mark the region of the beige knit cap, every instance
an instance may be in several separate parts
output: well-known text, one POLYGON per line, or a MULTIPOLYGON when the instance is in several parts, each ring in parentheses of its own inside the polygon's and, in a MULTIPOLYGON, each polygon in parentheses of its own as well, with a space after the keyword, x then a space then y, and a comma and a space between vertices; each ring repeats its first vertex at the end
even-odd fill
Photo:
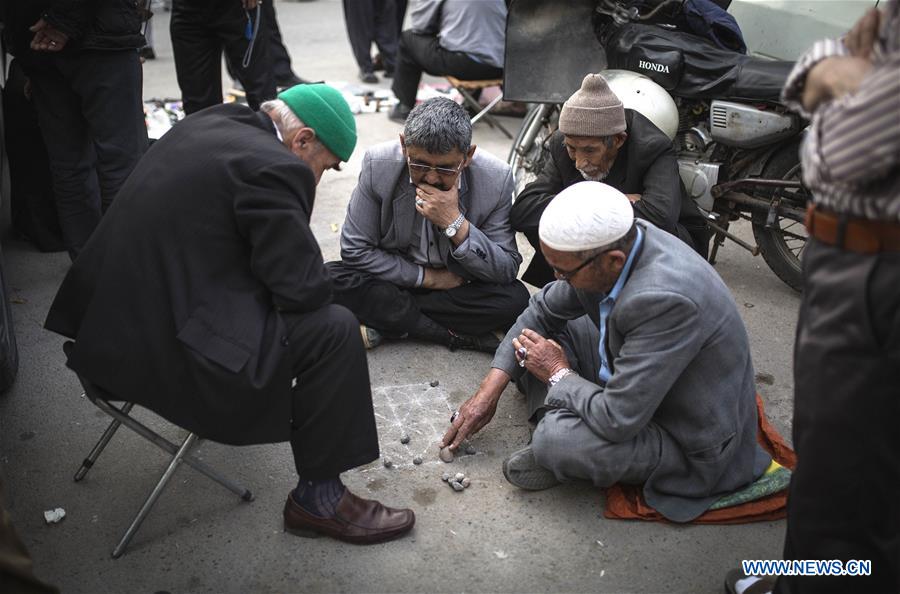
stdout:
POLYGON ((559 128, 564 135, 579 136, 609 136, 626 130, 625 112, 622 102, 610 89, 604 78, 598 74, 588 74, 584 78, 580 89, 573 94, 563 105, 559 119, 559 128))

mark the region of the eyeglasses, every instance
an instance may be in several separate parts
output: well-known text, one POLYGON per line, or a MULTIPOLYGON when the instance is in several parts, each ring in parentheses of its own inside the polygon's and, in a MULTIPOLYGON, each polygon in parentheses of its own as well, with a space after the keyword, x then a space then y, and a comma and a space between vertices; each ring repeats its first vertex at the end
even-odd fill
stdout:
POLYGON ((461 170, 462 166, 465 162, 464 158, 456 168, 437 167, 423 164, 412 163, 408 157, 407 160, 408 166, 411 172, 413 172, 424 175, 432 171, 436 172, 439 176, 451 177, 457 175, 461 170))
POLYGON ((559 279, 568 282, 580 271, 592 262, 607 252, 608 251, 602 251, 585 260, 575 268, 567 272, 551 266, 552 269, 559 279))

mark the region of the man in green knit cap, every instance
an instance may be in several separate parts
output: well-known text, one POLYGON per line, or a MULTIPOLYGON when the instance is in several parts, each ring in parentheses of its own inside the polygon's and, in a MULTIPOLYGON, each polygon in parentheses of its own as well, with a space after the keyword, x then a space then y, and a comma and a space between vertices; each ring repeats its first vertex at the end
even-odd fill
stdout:
POLYGON ((290 441, 300 481, 287 498, 284 510, 285 530, 300 535, 323 534, 355 543, 373 543, 397 537, 411 530, 415 520, 412 510, 393 509, 349 493, 338 474, 378 458, 379 453, 365 353, 354 314, 331 302, 333 288, 309 223, 316 185, 324 172, 349 159, 356 144, 355 121, 341 93, 324 84, 293 86, 255 112, 238 104, 214 106, 190 115, 160 139, 142 158, 62 284, 47 319, 46 328, 76 340, 67 363, 77 374, 119 399, 134 402, 207 439, 237 445, 290 441))

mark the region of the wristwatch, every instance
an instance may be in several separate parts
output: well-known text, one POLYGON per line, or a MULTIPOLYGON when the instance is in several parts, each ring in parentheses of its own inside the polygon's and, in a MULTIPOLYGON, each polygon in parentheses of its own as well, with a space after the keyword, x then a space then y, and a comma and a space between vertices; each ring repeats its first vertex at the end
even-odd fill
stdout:
POLYGON ((576 373, 572 369, 568 368, 562 368, 548 378, 548 385, 551 387, 555 386, 559 381, 568 375, 576 373))
POLYGON ((464 215, 461 212, 458 217, 446 228, 444 230, 444 234, 449 238, 454 237, 461 227, 465 219, 464 215))

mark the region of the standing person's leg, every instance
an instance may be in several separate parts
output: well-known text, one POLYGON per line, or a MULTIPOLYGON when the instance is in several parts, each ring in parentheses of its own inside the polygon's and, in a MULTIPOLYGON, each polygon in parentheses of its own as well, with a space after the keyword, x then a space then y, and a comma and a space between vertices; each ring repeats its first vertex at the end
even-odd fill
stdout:
POLYGON ((407 9, 408 0, 395 0, 395 13, 397 26, 398 38, 400 32, 403 31, 403 27, 407 9))
POLYGON ((374 36, 375 11, 374 0, 343 0, 344 16, 348 37, 355 60, 359 68, 361 79, 365 82, 377 82, 377 78, 373 80, 366 80, 366 74, 374 78, 374 69, 371 56, 371 46, 374 36))
POLYGON ((60 71, 70 67, 70 62, 78 58, 67 56, 55 56, 52 66, 29 71, 33 100, 37 113, 41 132, 47 149, 58 216, 65 246, 74 261, 100 220, 100 204, 99 193, 90 181, 95 157, 88 134, 87 125, 83 118, 80 99, 71 89, 60 71))
POLYGON ((245 90, 247 105, 256 111, 262 102, 275 98, 276 94, 275 78, 272 69, 270 49, 270 24, 266 23, 266 14, 262 9, 246 11, 242 8, 240 3, 236 2, 228 5, 228 9, 221 13, 213 25, 238 79, 245 90), (254 35, 252 42, 245 36, 248 26, 248 16, 251 30, 254 35))
POLYGON ((209 26, 205 12, 190 0, 173 0, 170 25, 171 40, 178 84, 181 90, 184 111, 188 115, 209 106, 220 104, 222 100, 221 62, 222 50, 221 43, 209 26))
POLYGON ((399 31, 396 27, 396 9, 395 0, 374 0, 374 39, 382 58, 386 77, 392 77, 395 69, 399 40, 399 31))
POLYGON ((431 63, 439 49, 439 44, 436 36, 417 33, 411 30, 401 32, 398 48, 392 90, 399 102, 392 115, 401 115, 404 120, 409 111, 415 106, 417 90, 420 82, 425 63, 431 63))
POLYGON ((109 51, 82 52, 78 60, 77 70, 72 72, 70 82, 73 89, 81 97, 82 109, 97 158, 96 168, 100 191, 102 213, 106 210, 148 146, 147 128, 144 120, 142 97, 142 70, 137 50, 109 51))
POLYGON ((782 593, 821 592, 900 592, 900 464, 897 457, 900 447, 896 423, 900 415, 900 282, 900 253, 859 255, 809 240, 804 256, 805 282, 795 345, 795 396, 793 434, 798 460, 790 485, 784 559, 871 560, 872 577, 779 577, 775 590, 782 593))
POLYGON ((376 501, 362 499, 349 492, 340 480, 340 473, 377 459, 379 451, 366 357, 359 335, 357 321, 351 312, 337 305, 329 305, 310 313, 283 315, 288 331, 288 346, 296 381, 293 400, 291 445, 298 474, 298 485, 287 498, 283 514, 286 531, 302 536, 326 535, 358 544, 376 543, 395 538, 409 531, 416 521, 412 510, 389 508, 376 501))
POLYGON ((262 3, 263 22, 269 29, 269 47, 274 79, 277 87, 289 87, 304 82, 292 69, 291 59, 283 41, 277 19, 274 0, 262 3))
POLYGON ((511 326, 528 305, 529 292, 521 282, 515 281, 506 285, 475 282, 444 291, 432 291, 416 294, 414 298, 420 312, 442 326, 460 334, 479 335, 499 329, 506 330, 511 326))

